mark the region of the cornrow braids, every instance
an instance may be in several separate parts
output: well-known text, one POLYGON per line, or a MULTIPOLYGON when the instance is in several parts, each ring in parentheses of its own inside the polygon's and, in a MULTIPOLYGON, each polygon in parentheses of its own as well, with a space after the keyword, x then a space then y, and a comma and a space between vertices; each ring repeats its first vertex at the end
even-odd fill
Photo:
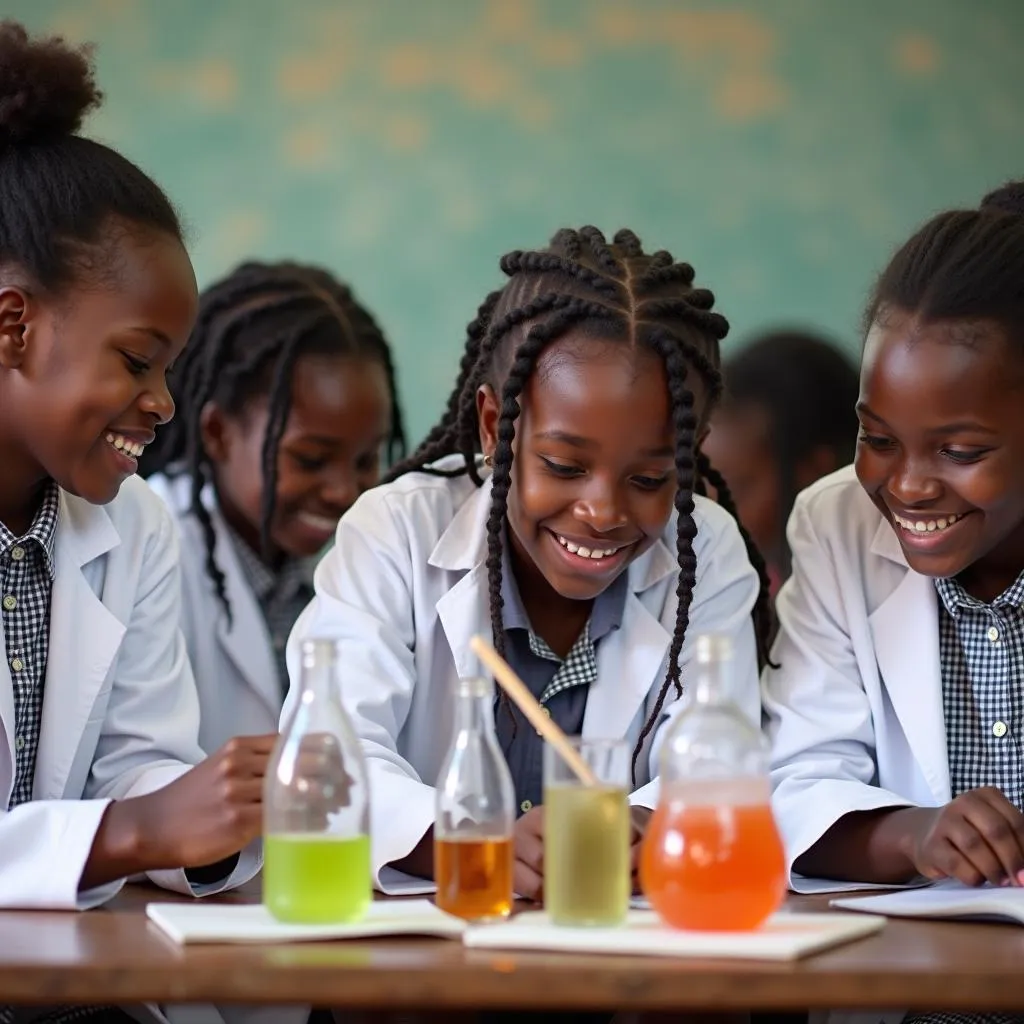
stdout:
MULTIPOLYGON (((499 263, 509 282, 486 299, 469 329, 456 383, 440 420, 415 452, 391 471, 388 480, 415 471, 444 476, 468 475, 479 487, 482 483, 477 460, 480 448, 476 393, 487 382, 501 395, 491 482, 491 502, 486 525, 489 608, 494 647, 504 653, 502 566, 516 424, 521 412, 521 396, 542 352, 573 329, 592 330, 595 337, 649 348, 663 360, 668 385, 675 445, 678 580, 676 621, 669 650, 666 676, 633 753, 633 777, 645 743, 657 724, 671 689, 683 693, 681 658, 696 579, 694 496, 721 479, 696 450, 699 424, 695 411, 694 385, 698 381, 707 397, 707 412, 722 390, 720 343, 730 325, 714 308, 713 293, 693 286, 694 272, 690 264, 676 263, 666 250, 645 254, 639 238, 631 231, 619 231, 610 244, 597 228, 589 227, 559 230, 545 251, 511 251, 499 263), (461 466, 440 469, 435 462, 452 455, 462 456, 461 466)), ((740 528, 762 585, 753 614, 760 663, 766 661, 771 632, 767 577, 762 558, 740 528)), ((721 502, 735 516, 728 490, 715 488, 721 502)))
POLYGON ((264 557, 270 553, 270 527, 275 513, 279 444, 290 414, 292 377, 297 360, 305 354, 351 355, 374 360, 384 368, 391 399, 392 417, 385 451, 390 464, 405 457, 405 437, 393 363, 387 341, 372 315, 356 300, 349 288, 322 268, 291 262, 246 262, 204 291, 190 341, 168 378, 178 415, 160 431, 141 459, 141 474, 147 476, 160 472, 191 477, 190 507, 201 527, 206 549, 205 567, 230 622, 231 614, 223 575, 214 556, 215 535, 211 516, 201 499, 205 485, 213 481, 213 467, 202 441, 201 417, 204 407, 213 400, 227 415, 239 415, 257 397, 266 396, 269 417, 261 451, 263 475, 260 534, 264 557))

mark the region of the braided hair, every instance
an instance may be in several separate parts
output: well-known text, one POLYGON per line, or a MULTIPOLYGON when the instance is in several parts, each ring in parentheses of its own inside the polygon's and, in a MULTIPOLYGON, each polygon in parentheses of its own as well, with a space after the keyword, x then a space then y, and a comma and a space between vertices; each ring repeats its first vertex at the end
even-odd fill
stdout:
POLYGON ((212 480, 212 465, 202 442, 201 413, 212 400, 228 415, 239 415, 255 397, 268 397, 268 419, 262 450, 263 481, 260 526, 261 547, 266 556, 270 548, 270 531, 276 505, 278 449, 290 413, 292 378, 297 359, 306 354, 354 355, 378 361, 386 372, 393 416, 385 454, 390 465, 405 455, 405 436, 390 349, 375 319, 355 298, 350 289, 322 268, 290 262, 265 263, 245 262, 201 295, 197 321, 186 349, 169 376, 169 386, 177 407, 176 417, 160 431, 141 459, 140 472, 146 477, 158 472, 191 476, 191 510, 202 527, 206 550, 206 567, 220 601, 230 619, 224 576, 214 557, 215 535, 211 518, 201 499, 204 486, 212 480))
MULTIPOLYGON (((698 426, 691 379, 701 380, 712 404, 722 388, 719 343, 729 329, 725 318, 713 310, 713 293, 694 285, 694 270, 662 250, 647 255, 635 233, 623 229, 609 243, 597 227, 559 230, 545 251, 514 251, 501 258, 501 268, 510 279, 504 288, 488 296, 470 325, 458 377, 441 419, 414 453, 391 470, 388 480, 416 470, 438 475, 468 475, 479 486, 482 482, 476 462, 480 449, 476 391, 485 381, 500 389, 501 404, 493 462, 491 506, 487 523, 489 605, 494 646, 504 654, 503 603, 501 595, 502 549, 512 465, 515 424, 521 412, 520 397, 543 349, 573 329, 583 326, 599 329, 601 336, 654 350, 665 363, 675 440, 678 581, 676 621, 669 651, 667 675, 633 752, 633 776, 644 743, 658 721, 670 689, 682 696, 681 655, 696 578, 694 494, 704 492, 702 478, 717 489, 719 503, 735 516, 731 497, 720 476, 697 450, 698 426), (432 463, 453 453, 464 457, 461 468, 437 470, 432 463)), ((766 662, 773 622, 765 563, 741 526, 742 535, 761 584, 753 614, 760 663, 766 662)))

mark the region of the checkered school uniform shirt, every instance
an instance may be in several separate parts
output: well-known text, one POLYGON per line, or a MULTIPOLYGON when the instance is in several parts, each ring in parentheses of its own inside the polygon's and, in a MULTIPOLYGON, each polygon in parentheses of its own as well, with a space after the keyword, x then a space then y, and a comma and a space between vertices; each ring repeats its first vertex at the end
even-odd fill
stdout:
POLYGON ((952 796, 983 786, 997 786, 1019 810, 1024 808, 1024 621, 1024 574, 989 605, 972 597, 953 579, 936 579, 939 601, 939 633, 944 711, 952 796))
POLYGON ((7 664, 12 682, 15 723, 14 737, 16 768, 9 809, 31 800, 42 712, 49 634, 50 605, 54 572, 54 547, 60 507, 59 488, 51 483, 29 529, 23 536, 17 537, 0 522, 0 604, 7 664))
MULTIPOLYGON (((50 606, 55 572, 54 549, 60 506, 59 488, 51 483, 28 532, 18 538, 0 522, 0 604, 7 662, 12 682, 15 714, 15 744, 16 768, 10 808, 31 800, 42 713, 49 635, 50 606)), ((65 1024, 88 1020, 96 1023, 130 1021, 129 1017, 115 1007, 70 1007, 46 1010, 0 1006, 0 1024, 13 1024, 28 1021, 49 1024, 65 1024)))
POLYGON ((296 620, 314 596, 313 577, 317 559, 287 559, 276 573, 269 569, 249 546, 231 530, 230 535, 245 577, 256 598, 269 632, 274 653, 282 695, 287 694, 289 684, 286 657, 287 641, 296 620))
MULTIPOLYGON (((983 786, 997 786, 1018 809, 1024 809, 1024 701, 1021 689, 1024 684, 1024 574, 990 605, 969 596, 954 579, 938 579, 935 584, 939 597, 939 634, 944 713, 952 796, 983 786)), ((931 1013, 908 1014, 903 1024, 1024 1024, 1024 1014, 931 1013)))

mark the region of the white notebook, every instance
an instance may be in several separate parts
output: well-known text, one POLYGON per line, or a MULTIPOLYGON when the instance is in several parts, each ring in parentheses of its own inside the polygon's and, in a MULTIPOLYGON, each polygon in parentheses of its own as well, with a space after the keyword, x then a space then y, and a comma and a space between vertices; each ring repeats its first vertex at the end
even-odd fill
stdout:
POLYGON ((967 887, 956 881, 948 880, 924 889, 891 893, 867 897, 834 899, 830 904, 844 909, 897 917, 986 919, 1024 924, 1024 888, 985 886, 977 889, 967 887))
POLYGON ((776 914, 758 931, 741 933, 683 932, 663 926, 652 911, 630 910, 625 925, 617 928, 570 928, 554 926, 543 912, 523 912, 502 925, 469 926, 463 934, 464 945, 475 948, 533 950, 671 957, 698 957, 780 961, 792 960, 875 933, 884 926, 884 918, 837 914, 776 914))
POLYGON ((182 903, 149 903, 146 909, 147 917, 173 940, 180 944, 207 943, 268 943, 349 939, 396 935, 434 936, 458 938, 465 928, 463 921, 439 910, 428 899, 373 902, 364 919, 357 923, 332 925, 298 925, 279 922, 261 905, 232 905, 202 902, 182 903))

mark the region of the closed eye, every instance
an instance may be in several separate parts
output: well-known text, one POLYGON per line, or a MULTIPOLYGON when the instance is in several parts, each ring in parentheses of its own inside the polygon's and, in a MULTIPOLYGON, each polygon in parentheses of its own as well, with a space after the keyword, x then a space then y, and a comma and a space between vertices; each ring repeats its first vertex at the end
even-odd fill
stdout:
POLYGON ((858 443, 864 444, 870 448, 877 451, 883 451, 893 447, 894 443, 891 439, 881 436, 868 434, 862 429, 858 435, 858 443))
POLYGON ((943 449, 941 453, 944 457, 957 464, 965 465, 975 463, 979 461, 993 449, 955 450, 957 449, 943 449))
POLYGON ((671 478, 667 475, 658 477, 640 476, 634 476, 631 481, 638 487, 643 490, 650 491, 656 491, 665 486, 671 478))
POLYGON ((130 371, 134 375, 141 376, 148 372, 150 368, 150 363, 126 352, 121 353, 126 362, 130 371))
POLYGON ((538 455, 547 470, 557 477, 566 479, 575 477, 581 475, 583 470, 578 467, 558 463, 538 455))

